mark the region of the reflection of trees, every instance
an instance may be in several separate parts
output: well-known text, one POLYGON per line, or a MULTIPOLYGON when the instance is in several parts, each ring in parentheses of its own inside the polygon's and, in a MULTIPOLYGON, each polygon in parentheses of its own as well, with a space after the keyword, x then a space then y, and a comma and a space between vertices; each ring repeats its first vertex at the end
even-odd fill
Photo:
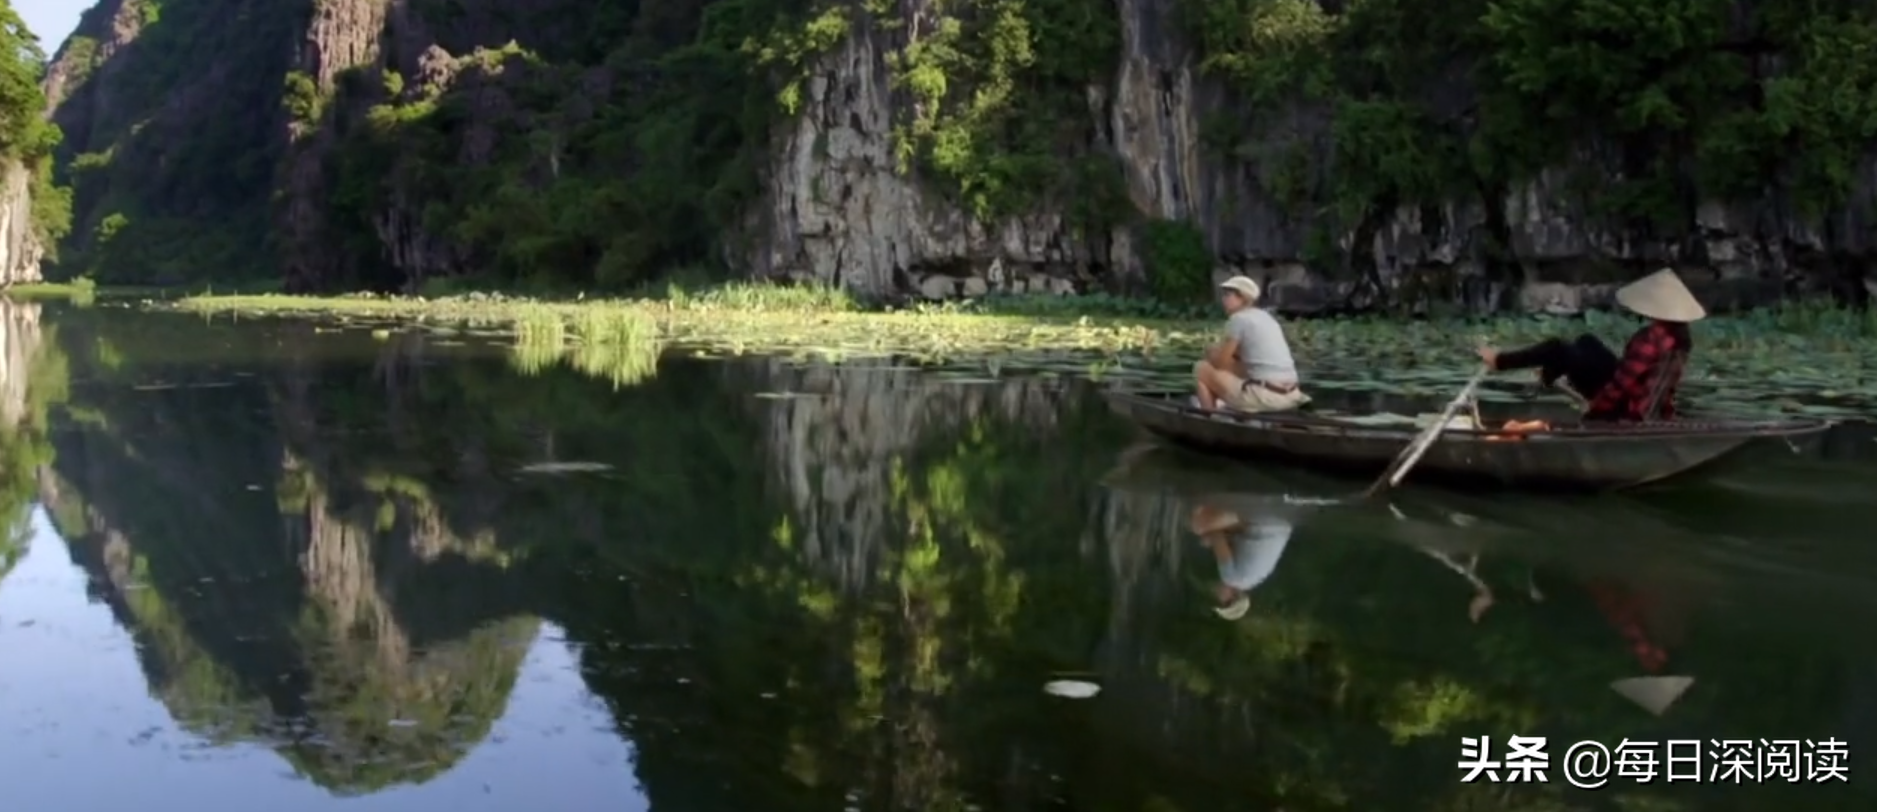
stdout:
POLYGON ((48 435, 48 407, 67 397, 68 377, 63 355, 56 349, 55 342, 42 335, 39 304, 22 304, 0 297, 0 579, 23 557, 30 539, 29 515, 35 494, 37 470, 52 459, 48 435))
MULTIPOLYGON (((393 783, 423 780, 448 768, 484 736, 504 705, 536 623, 505 595, 517 593, 507 558, 488 539, 453 533, 423 486, 394 472, 352 471, 320 448, 320 411, 307 402, 317 388, 292 385, 296 379, 321 374, 317 363, 272 372, 273 381, 242 386, 231 372, 192 364, 141 365, 100 350, 82 358, 89 372, 115 381, 83 393, 71 410, 76 428, 61 440, 62 456, 42 485, 48 506, 98 594, 136 635, 152 689, 185 727, 214 740, 257 740, 274 746, 305 775, 337 791, 370 791, 393 783)), ((125 347, 104 339, 97 348, 125 347)))
MULTIPOLYGON (((1477 627, 1466 618, 1470 588, 1369 516, 1309 518, 1245 623, 1223 624, 1204 610, 1210 563, 1180 527, 1185 503, 1151 488, 1091 486, 1112 463, 1120 429, 1086 398, 1046 381, 966 387, 879 369, 800 370, 778 364, 671 361, 633 387, 552 364, 521 377, 502 356, 417 363, 442 348, 404 337, 375 361, 321 354, 320 341, 297 342, 292 364, 259 369, 254 384, 215 390, 97 391, 71 411, 92 416, 59 460, 55 512, 106 596, 145 641, 154 688, 194 729, 269 741, 328 786, 360 790, 423 777, 455 760, 499 712, 529 627, 514 617, 549 616, 578 643, 583 674, 636 745, 638 774, 656 808, 1037 808, 1066 801, 1077 808, 1231 808, 1546 809, 1564 799, 1523 788, 1453 786, 1458 735, 1484 730, 1614 739, 1668 733, 1734 735, 1828 725, 1846 681, 1828 652, 1754 639, 1754 651, 1787 653, 1777 668, 1741 657, 1738 633, 1722 628, 1691 637, 1684 655, 1708 687, 1665 721, 1649 720, 1603 687, 1634 668, 1619 638, 1567 587, 1539 606, 1508 599, 1477 627), (1103 696, 1082 704, 1045 699, 1039 685, 1056 674, 1092 672, 1103 696), (606 475, 526 476, 515 471, 538 461, 604 461, 606 475), (1770 698, 1753 707, 1716 704, 1741 693, 1770 698), (1778 695, 1781 679, 1808 685, 1803 695, 1778 695)), ((1727 788, 1762 804, 1776 788, 1727 788)))

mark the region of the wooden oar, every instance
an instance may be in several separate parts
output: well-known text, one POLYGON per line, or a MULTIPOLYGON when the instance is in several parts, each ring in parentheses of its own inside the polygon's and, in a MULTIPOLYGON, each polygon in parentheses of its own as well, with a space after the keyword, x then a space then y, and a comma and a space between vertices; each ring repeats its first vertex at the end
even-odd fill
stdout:
POLYGON ((1577 391, 1565 380, 1559 379, 1550 387, 1562 393, 1580 412, 1588 407, 1589 399, 1577 391))
POLYGON ((1433 424, 1423 430, 1370 487, 1363 494, 1364 498, 1372 497, 1399 484, 1437 439, 1460 409, 1470 402, 1479 386, 1491 370, 1483 364, 1462 390, 1446 407, 1433 424))

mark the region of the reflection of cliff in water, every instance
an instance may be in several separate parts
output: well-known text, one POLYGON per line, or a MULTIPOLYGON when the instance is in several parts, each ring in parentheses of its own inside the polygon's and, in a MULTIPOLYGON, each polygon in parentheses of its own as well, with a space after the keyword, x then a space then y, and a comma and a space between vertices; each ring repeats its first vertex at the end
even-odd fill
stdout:
MULTIPOLYGON (((866 585, 883 563, 877 545, 906 520, 896 513, 911 478, 930 474, 983 448, 1020 436, 1039 449, 1045 444, 1073 457, 1080 453, 1075 447, 1097 441, 1083 388, 1055 378, 1015 377, 990 385, 942 378, 885 362, 857 362, 834 366, 803 367, 774 359, 738 364, 729 374, 741 389, 787 396, 757 400, 767 469, 790 505, 795 534, 806 556, 853 589, 866 585)), ((1079 490, 1080 472, 1065 466, 1048 468, 1065 496, 1079 490)), ((934 482, 941 489, 962 483, 934 482)))
POLYGON ((27 387, 32 379, 31 369, 41 354, 40 304, 21 303, 0 297, 0 425, 16 426, 28 417, 30 399, 27 387))
POLYGON ((37 471, 51 456, 47 435, 47 405, 64 397, 67 383, 63 356, 42 336, 40 304, 18 303, 0 296, 0 580, 24 557, 31 537, 29 519, 37 471))
POLYGON ((285 448, 294 427, 293 403, 276 404, 261 387, 227 386, 187 369, 166 369, 163 388, 100 387, 82 402, 92 421, 61 436, 58 461, 43 482, 43 498, 100 598, 135 635, 152 689, 184 727, 213 740, 251 740, 271 744, 308 777, 335 791, 358 791, 429 778, 449 768, 482 738, 502 711, 536 624, 498 599, 479 602, 475 589, 509 579, 486 539, 462 539, 446 529, 422 490, 393 479, 356 475, 330 486, 317 467, 285 448))
MULTIPOLYGON (((1605 688, 1638 668, 1619 636, 1564 582, 1542 606, 1519 601, 1512 587, 1481 624, 1468 620, 1469 585, 1363 513, 1306 517, 1246 621, 1228 625, 1209 612, 1210 556, 1183 530, 1189 505, 1152 488, 1097 488, 1126 432, 1093 397, 1051 380, 968 386, 870 367, 804 370, 763 361, 668 360, 655 377, 623 388, 558 365, 521 377, 499 356, 426 363, 418 341, 388 343, 379 359, 302 357, 260 370, 261 387, 94 393, 107 420, 78 433, 58 469, 93 506, 65 492, 58 513, 98 516, 71 533, 103 591, 148 645, 152 681, 178 710, 247 736, 281 744, 311 772, 388 761, 388 775, 326 779, 355 789, 413 776, 431 745, 451 758, 477 725, 421 739, 400 737, 494 715, 514 669, 500 618, 539 613, 566 628, 586 680, 634 743, 638 776, 655 809, 1123 808, 1207 809, 1230 797, 1236 807, 1432 809, 1445 802, 1534 810, 1544 794, 1513 787, 1510 798, 1453 798, 1456 736, 1485 728, 1580 736, 1828 729, 1863 685, 1833 652, 1749 639, 1755 658, 1738 657, 1745 631, 1696 623, 1675 657, 1719 690, 1691 695, 1666 722, 1651 721, 1605 688), (1064 675, 1101 681, 1102 696, 1082 704, 1043 697, 1041 683, 1064 675), (570 475, 522 472, 535 462, 602 462, 610 471, 570 475), (1719 704, 1742 693, 1779 699, 1755 707, 1719 704), (1808 687, 1800 696, 1773 691, 1786 678, 1808 687)), ((1481 569, 1494 585, 1523 584, 1520 560, 1491 554, 1481 569)))

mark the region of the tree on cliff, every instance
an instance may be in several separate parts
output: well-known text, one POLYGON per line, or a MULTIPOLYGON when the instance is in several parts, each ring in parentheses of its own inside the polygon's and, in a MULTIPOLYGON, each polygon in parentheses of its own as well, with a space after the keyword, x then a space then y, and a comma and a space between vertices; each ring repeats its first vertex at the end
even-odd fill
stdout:
POLYGON ((0 61, 0 152, 11 157, 25 158, 47 154, 58 141, 59 133, 44 118, 45 99, 40 86, 46 58, 37 36, 31 32, 9 2, 0 0, 0 54, 5 56, 0 61))
MULTIPOLYGON (((37 36, 31 32, 8 0, 0 0, 0 159, 16 160, 30 172, 30 218, 45 258, 55 258, 57 244, 69 233, 71 217, 71 192, 53 181, 52 153, 62 140, 61 130, 46 118, 47 101, 41 87, 47 60, 37 36)), ((29 254, 27 262, 37 263, 38 254, 29 254)))

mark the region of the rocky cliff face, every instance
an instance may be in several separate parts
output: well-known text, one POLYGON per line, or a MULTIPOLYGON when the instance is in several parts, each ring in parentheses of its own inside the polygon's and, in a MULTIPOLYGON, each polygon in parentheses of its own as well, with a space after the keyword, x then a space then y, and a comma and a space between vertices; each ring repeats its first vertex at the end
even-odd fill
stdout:
MULTIPOLYGON (((1171 0, 1117 0, 1117 69, 1083 89, 1087 110, 1083 138, 1063 152, 1103 156, 1117 163, 1132 215, 1092 229, 1061 202, 987 220, 936 189, 928 171, 907 168, 897 136, 923 108, 894 66, 941 35, 947 11, 931 0, 909 0, 890 8, 853 9, 843 35, 800 65, 800 102, 739 170, 757 189, 717 253, 750 276, 833 283, 870 295, 968 296, 994 290, 1049 293, 1142 287, 1149 265, 1140 223, 1183 220, 1203 235, 1218 274, 1245 273, 1263 280, 1277 305, 1301 309, 1404 297, 1567 309, 1602 303, 1613 283, 1658 265, 1677 265, 1718 306, 1826 290, 1860 302, 1874 285, 1867 271, 1877 253, 1877 160, 1864 160, 1849 202, 1825 217, 1809 217, 1777 193, 1755 200, 1697 202, 1693 221, 1666 231, 1607 216, 1567 179, 1571 172, 1613 161, 1589 144, 1576 162, 1516 185, 1459 198, 1378 201, 1361 221, 1323 233, 1319 214, 1282 193, 1291 160, 1321 174, 1333 161, 1332 117, 1310 104, 1259 107, 1253 142, 1222 149, 1203 136, 1209 122, 1243 114, 1245 99, 1208 73, 1171 0)), ((617 156, 592 155, 579 168, 565 144, 576 134, 610 126, 598 108, 611 99, 654 98, 655 69, 572 45, 578 32, 601 33, 618 14, 637 15, 630 36, 702 39, 710 30, 692 4, 659 16, 538 1, 522 11, 466 0, 447 13, 415 0, 331 0, 310 4, 240 64, 226 54, 176 67, 190 93, 162 104, 151 120, 170 134, 155 137, 125 113, 140 31, 174 24, 137 10, 142 0, 104 0, 62 52, 47 81, 57 118, 84 153, 101 154, 115 136, 184 187, 189 169, 159 146, 164 138, 187 139, 185 123, 213 105, 205 99, 237 72, 286 73, 289 97, 299 76, 306 98, 286 98, 288 116, 243 112, 235 129, 268 169, 279 266, 296 286, 387 284, 413 288, 426 278, 476 272, 503 257, 598 268, 584 277, 604 284, 616 263, 669 264, 681 255, 607 241, 611 223, 654 218, 690 201, 634 201, 569 184, 568 171, 595 176, 688 171, 681 157, 655 152, 644 132, 619 132, 612 141, 637 143, 617 156), (444 107, 462 120, 436 126, 445 143, 400 141, 359 172, 403 177, 363 202, 336 184, 347 137, 376 128, 366 111, 387 104, 444 107), (468 173, 502 160, 521 166, 507 178, 524 190, 512 201, 488 202, 495 190, 407 171, 415 161, 468 173), (544 80, 563 95, 550 112, 529 109, 544 80), (529 57, 501 65, 480 56, 507 43, 529 57), (476 222, 478 205, 511 211, 506 220, 476 222)), ((89 224, 102 222, 113 195, 138 182, 121 175, 88 195, 89 224)), ((1448 106, 1467 104, 1462 83, 1435 90, 1448 106)), ((185 0, 175 6, 246 7, 244 0, 185 0)), ((248 211, 264 203, 249 189, 248 211)))
POLYGON ((33 223, 32 173, 26 166, 16 161, 0 162, 0 287, 42 281, 41 262, 47 252, 33 223))
MULTIPOLYGON (((884 293, 904 284, 906 272, 927 296, 970 295, 987 289, 1059 291, 1142 277, 1142 252, 1129 228, 1079 235, 1059 212, 1038 212, 984 224, 922 192, 916 180, 896 172, 889 135, 906 102, 888 81, 888 56, 903 49, 929 3, 902 3, 901 25, 862 27, 813 71, 804 112, 784 133, 766 175, 766 200, 756 213, 765 234, 746 261, 759 274, 840 284, 884 293)), ((1385 287, 1434 287, 1477 303, 1509 300, 1530 309, 1602 306, 1628 272, 1650 266, 1677 265, 1706 298, 1722 306, 1770 301, 1784 291, 1833 289, 1857 299, 1876 289, 1877 152, 1864 161, 1850 203, 1826 217, 1805 218, 1788 199, 1702 202, 1691 238, 1656 239, 1596 213, 1592 201, 1568 188, 1565 166, 1481 202, 1417 201, 1392 208, 1372 227, 1338 235, 1338 247, 1360 263, 1373 262, 1385 287), (1484 241, 1496 236, 1508 243, 1523 265, 1515 278, 1487 281, 1484 241)), ((1279 168, 1257 158, 1299 144, 1328 162, 1329 123, 1319 110, 1296 109, 1261 128, 1269 143, 1228 155, 1207 146, 1201 134, 1207 121, 1244 105, 1221 82, 1201 74, 1199 53, 1182 31, 1177 4, 1166 0, 1117 0, 1122 35, 1120 65, 1111 85, 1088 87, 1092 147, 1118 155, 1132 205, 1149 218, 1188 221, 1201 229, 1218 260, 1215 277, 1242 272, 1261 280, 1276 303, 1305 310, 1358 295, 1361 281, 1305 259, 1313 221, 1278 199, 1279 168)))
POLYGON ((70 275, 90 274, 107 283, 161 284, 250 277, 273 270, 267 225, 284 141, 283 89, 297 37, 309 29, 314 3, 277 3, 270 0, 104 0, 86 11, 73 33, 57 50, 42 84, 52 121, 62 132, 57 176, 72 187, 72 228, 60 254, 60 270, 70 275))

